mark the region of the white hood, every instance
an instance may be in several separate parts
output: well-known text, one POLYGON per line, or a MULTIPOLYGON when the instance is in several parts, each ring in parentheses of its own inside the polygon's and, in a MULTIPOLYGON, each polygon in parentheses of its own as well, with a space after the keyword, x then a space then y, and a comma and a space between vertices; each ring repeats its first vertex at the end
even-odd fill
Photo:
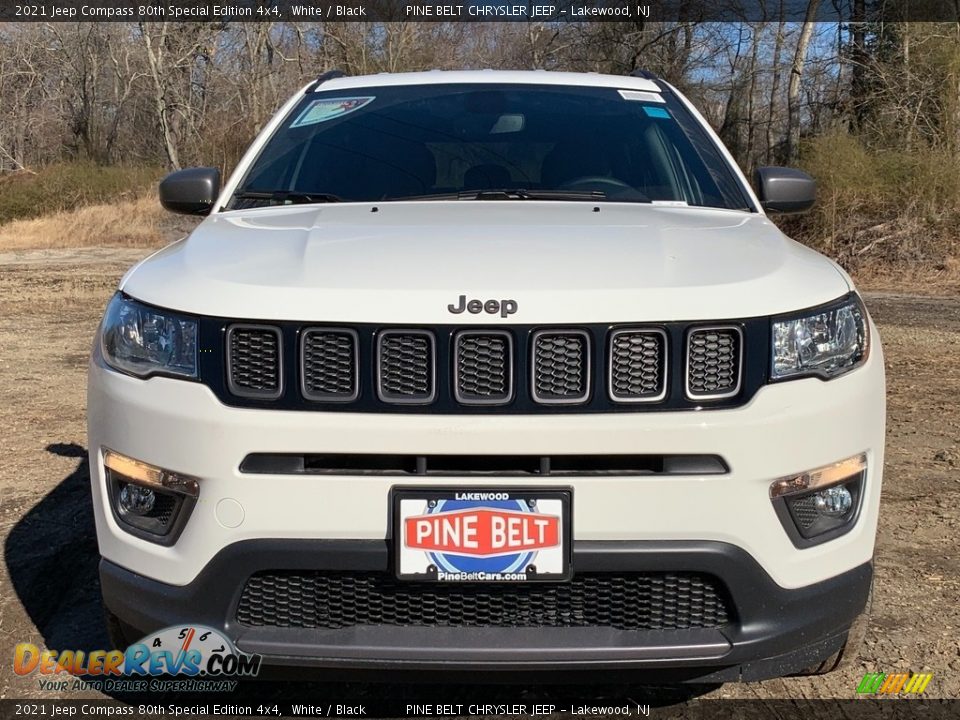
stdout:
POLYGON ((849 285, 830 260, 788 239, 765 216, 732 211, 632 204, 516 201, 439 201, 282 207, 227 212, 210 216, 187 238, 146 259, 126 276, 121 288, 133 297, 155 305, 198 314, 248 319, 407 324, 589 323, 729 319, 788 312, 830 301, 849 291, 849 285), (506 321, 497 315, 448 312, 463 294, 470 300, 515 300, 518 310, 506 321))

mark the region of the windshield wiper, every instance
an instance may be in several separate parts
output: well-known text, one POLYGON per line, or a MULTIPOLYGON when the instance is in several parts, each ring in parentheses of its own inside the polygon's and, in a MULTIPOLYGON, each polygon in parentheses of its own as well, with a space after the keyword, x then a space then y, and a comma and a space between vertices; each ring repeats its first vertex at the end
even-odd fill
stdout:
POLYGON ((520 188, 514 189, 488 189, 477 191, 468 191, 461 193, 466 199, 487 200, 517 199, 526 200, 597 200, 606 198, 606 193, 599 191, 547 190, 535 190, 520 188))
POLYGON ((317 193, 285 190, 265 191, 242 190, 234 193, 234 198, 241 199, 265 200, 285 204, 305 204, 342 202, 342 198, 334 194, 321 192, 317 193))
POLYGON ((438 193, 413 196, 405 196, 386 198, 395 201, 448 200, 595 200, 606 199, 606 193, 599 191, 581 191, 547 190, 515 188, 511 189, 488 189, 438 193))

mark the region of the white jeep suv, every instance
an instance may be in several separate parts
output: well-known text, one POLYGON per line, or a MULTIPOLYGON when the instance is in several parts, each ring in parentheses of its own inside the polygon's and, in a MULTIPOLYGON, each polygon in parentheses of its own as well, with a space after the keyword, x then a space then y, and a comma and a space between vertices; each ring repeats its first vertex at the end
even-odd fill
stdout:
POLYGON ((831 667, 852 637, 869 600, 884 451, 885 395, 883 359, 876 331, 848 276, 831 261, 782 235, 767 213, 804 211, 813 203, 814 181, 796 170, 760 168, 756 194, 707 123, 678 91, 654 77, 536 72, 434 72, 357 77, 331 73, 301 89, 267 125, 222 189, 216 169, 198 168, 172 173, 161 185, 161 200, 169 210, 208 216, 190 236, 152 255, 128 272, 105 312, 89 373, 89 451, 104 600, 117 643, 182 622, 211 626, 268 664, 456 671, 621 670, 698 681, 753 679, 831 667))

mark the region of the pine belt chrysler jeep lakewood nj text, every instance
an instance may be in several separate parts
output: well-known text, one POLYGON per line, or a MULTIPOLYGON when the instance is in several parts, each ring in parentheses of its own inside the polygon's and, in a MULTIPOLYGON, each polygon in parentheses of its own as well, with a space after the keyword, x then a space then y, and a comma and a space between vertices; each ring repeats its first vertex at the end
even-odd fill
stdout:
POLYGON ((883 359, 875 328, 849 278, 836 264, 782 235, 766 213, 805 211, 813 202, 814 181, 799 171, 767 167, 757 171, 756 193, 696 109, 670 85, 646 74, 626 77, 538 72, 434 72, 360 77, 330 73, 299 91, 268 124, 222 189, 218 171, 200 167, 171 174, 161 185, 161 202, 171 210, 208 216, 191 235, 142 261, 124 277, 99 329, 89 373, 89 452, 105 605, 118 643, 178 622, 210 625, 267 663, 324 667, 471 670, 626 670, 717 682, 830 668, 853 643, 869 600, 883 461, 885 398, 883 359))

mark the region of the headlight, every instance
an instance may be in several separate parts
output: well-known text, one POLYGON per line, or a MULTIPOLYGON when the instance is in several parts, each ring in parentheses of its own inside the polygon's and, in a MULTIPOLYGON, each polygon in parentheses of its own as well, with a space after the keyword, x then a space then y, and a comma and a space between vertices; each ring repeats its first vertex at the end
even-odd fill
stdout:
POLYGON ((867 359, 869 338, 865 311, 858 297, 853 296, 832 307, 818 309, 791 318, 775 319, 772 325, 772 353, 771 378, 775 380, 802 375, 816 375, 828 379, 846 372, 863 363, 867 359))
POLYGON ((146 377, 156 374, 167 374, 193 378, 197 377, 197 323, 172 313, 148 307, 117 294, 108 305, 101 329, 101 344, 102 354, 107 364, 118 370, 140 377, 146 377))

